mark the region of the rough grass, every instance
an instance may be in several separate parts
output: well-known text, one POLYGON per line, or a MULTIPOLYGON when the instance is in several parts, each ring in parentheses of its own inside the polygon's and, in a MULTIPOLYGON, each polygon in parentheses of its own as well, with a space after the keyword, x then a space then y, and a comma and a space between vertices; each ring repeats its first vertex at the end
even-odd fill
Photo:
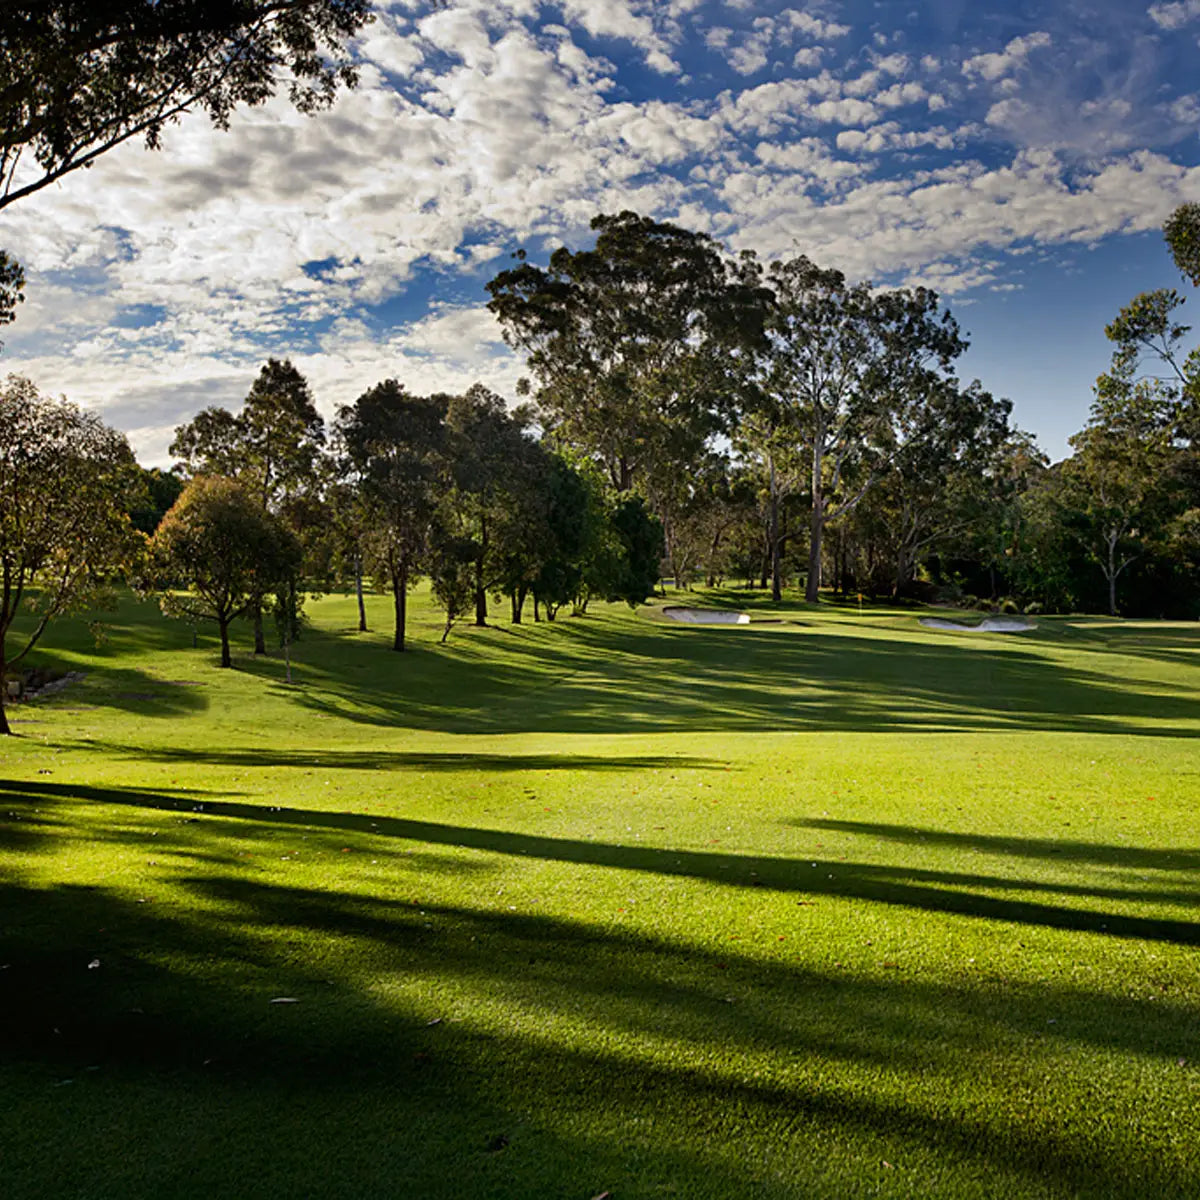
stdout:
POLYGON ((348 598, 317 603, 288 688, 278 656, 217 670, 215 642, 127 600, 98 649, 81 627, 61 626, 39 661, 89 674, 59 696, 12 709, 20 737, 0 745, 0 1161, 5 1197, 595 1197, 1189 1197, 1200 1195, 1200 678, 1198 626, 1047 618, 1028 635, 966 635, 922 630, 912 612, 782 606, 727 592, 709 600, 783 621, 728 628, 682 627, 616 608, 550 624, 458 630, 439 648, 436 617, 417 596, 412 653, 389 652, 384 601, 371 611, 380 632, 356 635, 348 598))

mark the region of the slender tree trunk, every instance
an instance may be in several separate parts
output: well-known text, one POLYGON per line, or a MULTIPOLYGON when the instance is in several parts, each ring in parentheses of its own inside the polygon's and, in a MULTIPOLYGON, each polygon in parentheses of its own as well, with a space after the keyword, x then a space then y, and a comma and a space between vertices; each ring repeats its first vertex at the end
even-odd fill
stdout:
POLYGON ((252 604, 252 610, 254 634, 254 653, 258 655, 266 653, 262 606, 262 599, 261 595, 255 595, 252 604))
POLYGON ((359 616, 359 632, 367 632, 368 630, 365 607, 363 583, 362 557, 360 552, 356 552, 354 561, 355 569, 355 582, 356 594, 359 616))
POLYGON ((822 488, 823 451, 820 445, 824 430, 818 429, 814 444, 812 474, 812 510, 808 567, 805 600, 812 603, 818 603, 821 578, 822 543, 825 521, 825 501, 822 488))
POLYGON ((488 545, 486 520, 481 522, 481 548, 475 563, 475 615, 474 624, 478 627, 486 626, 488 615, 486 589, 484 581, 484 566, 488 545))
POLYGON ((632 478, 633 474, 631 466, 623 456, 618 460, 617 489, 618 493, 624 493, 630 491, 632 487, 632 478))
POLYGON ((408 565, 405 559, 393 575, 393 591, 395 622, 393 649, 399 653, 405 650, 408 565))
POLYGON ((1114 617, 1118 615, 1117 608, 1116 585, 1118 572, 1115 561, 1115 554, 1116 540, 1110 537, 1108 541, 1108 568, 1106 572, 1109 596, 1109 614, 1114 617))
POLYGON ((771 556, 771 578, 772 600, 779 603, 782 599, 781 547, 779 521, 779 500, 776 474, 773 455, 769 455, 770 484, 769 536, 771 556))
POLYGON ((512 610, 512 624, 518 624, 522 623, 522 613, 528 590, 527 586, 523 584, 517 587, 511 594, 512 610))
POLYGON ((538 595, 535 591, 533 599, 534 602, 533 606, 534 622, 539 623, 541 619, 540 614, 540 604, 538 595))
POLYGON ((0 641, 0 735, 11 735, 12 732, 6 715, 7 691, 6 664, 2 641, 0 641))
POLYGON ((486 626, 488 613, 487 606, 486 590, 483 583, 483 568, 482 561, 478 560, 475 565, 476 576, 475 581, 475 592, 474 601, 475 611, 474 624, 478 627, 486 626))
POLYGON ((228 619, 223 620, 219 619, 219 629, 221 648, 221 657, 220 666, 223 668, 232 668, 232 661, 229 640, 229 623, 228 619))

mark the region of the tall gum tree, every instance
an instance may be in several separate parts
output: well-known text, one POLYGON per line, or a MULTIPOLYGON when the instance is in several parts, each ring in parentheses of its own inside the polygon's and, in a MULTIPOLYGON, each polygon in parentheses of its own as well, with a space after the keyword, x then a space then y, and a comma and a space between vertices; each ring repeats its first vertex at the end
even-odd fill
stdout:
POLYGON ((924 288, 877 291, 866 282, 850 286, 841 271, 821 269, 805 256, 772 264, 767 277, 774 298, 767 315, 766 348, 762 354, 760 384, 764 396, 787 416, 808 452, 812 503, 806 601, 819 600, 823 536, 829 523, 852 509, 890 464, 915 426, 912 416, 967 346, 952 316, 940 308, 937 293, 924 288))
POLYGON ((708 236, 629 212, 594 217, 595 247, 577 251, 562 247, 551 254, 547 268, 532 264, 518 251, 518 266, 500 273, 488 284, 489 308, 501 323, 507 343, 527 356, 541 421, 552 440, 586 454, 601 466, 613 490, 626 493, 648 472, 686 472, 699 459, 708 440, 724 427, 731 403, 730 362, 761 323, 761 290, 743 277, 708 236))
POLYGON ((428 549, 430 528, 435 516, 447 436, 446 423, 448 396, 420 396, 407 392, 402 384, 391 378, 365 391, 353 404, 338 411, 335 435, 342 478, 361 495, 366 524, 371 528, 365 546, 392 595, 395 616, 393 650, 405 650, 408 587, 415 581, 428 549))

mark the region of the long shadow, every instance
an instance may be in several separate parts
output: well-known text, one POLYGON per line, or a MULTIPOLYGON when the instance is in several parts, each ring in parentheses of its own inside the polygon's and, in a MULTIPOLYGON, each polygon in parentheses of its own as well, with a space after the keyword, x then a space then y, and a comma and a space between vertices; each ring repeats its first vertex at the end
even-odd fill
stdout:
POLYGON ((543 732, 657 732, 669 729, 746 730, 976 731, 1022 729, 1192 737, 1200 735, 1200 695, 1167 685, 1131 684, 1115 675, 1067 664, 1033 644, 1014 644, 997 637, 968 645, 950 644, 918 635, 875 638, 848 632, 767 629, 709 630, 624 622, 602 617, 522 630, 502 639, 491 630, 474 630, 441 650, 422 649, 390 660, 395 674, 383 675, 379 647, 338 642, 316 633, 296 702, 347 721, 464 733, 543 732))
POLYGON ((525 771, 572 771, 617 772, 661 769, 726 770, 729 764, 718 760, 685 755, 635 755, 543 754, 413 751, 344 751, 314 748, 310 751, 290 751, 269 747, 249 749, 225 748, 200 749, 170 746, 143 747, 91 740, 87 745, 106 754, 159 763, 190 763, 251 768, 299 768, 317 765, 337 770, 364 771, 471 771, 494 772, 525 771))
MULTIPOLYGON (((1194 1008, 1160 998, 1154 1004, 1082 988, 1040 983, 1007 989, 1002 999, 972 985, 852 976, 549 917, 396 900, 332 889, 304 889, 224 876, 190 876, 183 884, 209 906, 160 913, 101 889, 39 889, 0 882, 0 927, 6 930, 0 989, 1 1069, 46 1067, 19 1112, 59 1149, 38 1157, 38 1140, 4 1112, 7 1196, 59 1194, 78 1168, 91 1194, 237 1195, 267 1150, 295 1192, 312 1186, 312 1145, 343 1144, 353 1149, 322 1195, 394 1195, 399 1162, 408 1195, 586 1195, 588 1184, 646 1196, 663 1177, 685 1194, 735 1196, 866 1195, 887 1178, 863 1157, 927 1160, 908 1194, 934 1196, 947 1166, 992 1178, 998 1195, 1018 1188, 1107 1197, 1193 1197, 1200 1175, 1185 1146, 1164 1147, 1143 1108, 1133 1123, 1108 1122, 1063 1084, 1063 1048, 1082 1045, 1165 1063, 1200 1050, 1194 1008), (454 1002, 435 992, 388 1000, 377 983, 392 977, 444 979, 511 1012, 515 1019, 487 1032, 454 1022, 454 1002), (992 1084, 999 1049, 1010 1064, 1047 1062, 1047 1099, 1074 1098, 1050 1125, 999 1100, 995 1087, 1022 1077, 1020 1069, 992 1084), (164 1181, 147 1168, 196 1138, 223 1149, 183 1160, 188 1172, 164 1181), (290 950, 296 937, 339 949, 312 962, 290 950), (772 1149, 782 1174, 759 1175, 752 1163, 772 1149), (496 1171, 497 1133, 511 1140, 511 1165, 496 1171), (630 1121, 649 1123, 633 1154, 626 1131, 630 1121), (939 1086, 965 1089, 970 1103, 945 1102, 939 1086), (267 1000, 282 993, 299 1003, 272 1008, 267 1000)), ((1185 1116, 1188 1080, 1176 1075, 1163 1102, 1185 1116)))
POLYGON ((370 836, 470 848, 498 854, 704 880, 735 888, 756 888, 864 900, 885 905, 996 921, 1091 933, 1098 936, 1200 946, 1200 921, 1133 916, 1121 912, 991 896, 987 890, 1039 892, 1132 902, 1154 901, 1197 907, 1200 895, 1186 889, 1122 889, 1031 881, 970 873, 938 871, 836 860, 787 859, 585 841, 407 819, 207 800, 203 801, 110 789, 77 789, 70 785, 30 783, 9 785, 3 798, 80 798, 147 809, 200 814, 196 819, 234 819, 251 829, 282 825, 313 830, 334 829, 370 836))
POLYGON ((1200 848, 1158 849, 1116 846, 1063 839, 1037 839, 969 833, 958 833, 913 826, 822 818, 807 818, 786 822, 792 826, 848 833, 904 843, 977 851, 1004 856, 1087 863, 1143 870, 1200 871, 1200 848))

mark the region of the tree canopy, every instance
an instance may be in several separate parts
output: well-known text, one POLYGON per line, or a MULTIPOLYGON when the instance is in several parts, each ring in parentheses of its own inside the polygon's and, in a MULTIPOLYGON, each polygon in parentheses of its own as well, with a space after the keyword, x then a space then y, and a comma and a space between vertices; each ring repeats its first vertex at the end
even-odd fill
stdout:
POLYGON ((28 654, 53 618, 93 601, 108 576, 135 557, 141 543, 124 508, 131 486, 136 480, 136 466, 124 436, 69 402, 43 397, 30 381, 12 375, 0 388, 0 733, 10 732, 4 712, 5 672, 28 654), (10 628, 24 601, 38 614, 33 628, 18 652, 10 655, 7 645, 10 628))
POLYGON ((221 667, 232 666, 228 636, 229 624, 296 570, 301 550, 293 534, 233 480, 220 477, 199 476, 190 482, 160 524, 150 544, 151 578, 160 593, 163 610, 170 615, 217 622, 221 643, 221 667), (181 583, 190 590, 184 592, 176 587, 181 583))
POLYGON ((356 71, 345 43, 371 18, 369 0, 6 0, 0 8, 0 208, 28 196, 131 138, 142 138, 149 148, 158 147, 165 126, 190 109, 205 112, 217 127, 226 128, 235 106, 263 104, 283 84, 297 109, 307 112, 330 104, 339 85, 355 83, 356 71))

